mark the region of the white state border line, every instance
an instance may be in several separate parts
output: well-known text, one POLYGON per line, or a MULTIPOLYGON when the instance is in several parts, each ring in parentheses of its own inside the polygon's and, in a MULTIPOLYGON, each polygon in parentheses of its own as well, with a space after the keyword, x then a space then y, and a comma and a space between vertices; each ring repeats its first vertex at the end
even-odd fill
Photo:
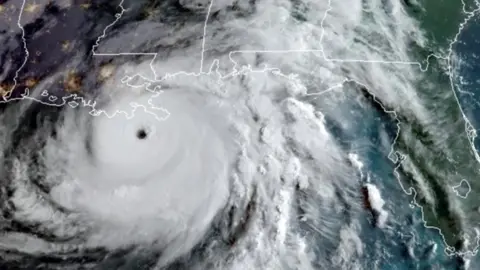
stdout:
MULTIPOLYGON (((419 65, 421 72, 426 72, 429 65, 429 58, 434 57, 445 60, 447 60, 450 83, 451 89, 455 97, 455 99, 465 122, 465 131, 477 162, 480 163, 480 157, 474 144, 474 140, 476 137, 476 131, 465 114, 455 89, 451 60, 453 53, 453 45, 458 42, 458 38, 465 26, 480 10, 480 4, 479 0, 475 0, 476 8, 472 11, 466 11, 466 2, 462 0, 463 12, 467 16, 462 23, 460 23, 458 31, 453 40, 449 45, 448 53, 446 57, 441 57, 434 54, 427 55, 425 70, 422 66, 420 62, 408 62, 388 61, 345 59, 328 59, 323 51, 323 56, 325 61, 336 62, 355 62, 372 63, 395 64, 408 64, 419 65)), ((395 150, 394 147, 398 139, 400 132, 400 122, 395 111, 387 111, 380 102, 377 101, 375 96, 371 93, 370 93, 385 112, 393 114, 397 122, 397 133, 391 147, 391 150, 388 157, 394 164, 398 163, 394 170, 394 173, 403 191, 408 195, 414 195, 413 200, 413 204, 421 209, 422 218, 425 228, 437 230, 441 236, 445 246, 445 254, 451 256, 455 255, 462 256, 473 256, 477 254, 480 246, 480 236, 477 236, 477 242, 474 248, 465 252, 457 251, 446 242, 445 237, 440 228, 427 225, 424 214, 423 207, 417 203, 416 199, 417 191, 411 186, 407 192, 400 180, 400 176, 397 170, 401 165, 406 156, 395 150), (400 157, 400 162, 396 163, 400 157)), ((322 32, 320 45, 323 46, 322 39, 323 41, 324 32, 323 23, 327 16, 329 11, 332 10, 331 1, 333 0, 329 0, 328 7, 321 22, 322 32)), ((368 90, 366 86, 354 80, 345 80, 348 81, 353 81, 364 86, 368 90)), ((320 92, 323 93, 332 90, 331 88, 320 92)), ((466 181, 469 187, 471 186, 466 179, 462 181, 466 181)), ((468 195, 468 192, 465 196, 465 199, 468 195)))
MULTIPOLYGON (((103 113, 109 118, 113 118, 117 113, 125 115, 129 119, 133 117, 135 112, 138 108, 142 108, 147 113, 151 114, 159 121, 165 120, 169 115, 168 111, 158 107, 154 107, 150 100, 155 97, 160 93, 155 94, 148 102, 151 108, 144 105, 133 102, 129 104, 133 107, 131 113, 124 111, 116 110, 113 114, 109 115, 105 110, 96 110, 96 101, 86 100, 82 97, 78 97, 75 93, 61 98, 62 102, 58 104, 51 103, 29 96, 30 92, 30 88, 26 88, 24 93, 15 98, 10 98, 18 83, 18 77, 20 72, 26 64, 31 53, 29 53, 25 36, 25 30, 21 23, 22 16, 26 5, 26 0, 23 0, 20 10, 17 22, 17 26, 22 30, 22 39, 25 56, 24 60, 21 66, 17 69, 13 80, 14 84, 6 95, 2 96, 0 103, 6 103, 13 101, 26 99, 38 102, 45 105, 60 107, 66 104, 70 105, 72 107, 76 107, 80 104, 76 101, 80 101, 84 107, 89 107, 92 109, 89 113, 93 116, 97 116, 103 113), (148 109, 161 110, 168 115, 164 119, 148 109)), ((92 47, 92 54, 98 56, 105 55, 109 55, 113 56, 118 55, 151 55, 155 57, 157 53, 143 53, 105 54, 96 54, 94 50, 98 46, 98 42, 105 37, 107 29, 114 25, 121 17, 126 10, 122 7, 124 0, 121 0, 119 7, 122 9, 120 13, 115 14, 116 19, 113 23, 108 25, 103 31, 103 35, 98 38, 96 42, 92 47)), ((54 102, 59 98, 52 95, 47 100, 54 102)), ((45 97, 49 95, 47 90, 43 90, 41 96, 45 97)), ((152 59, 151 67, 153 72, 154 70, 152 65, 154 60, 152 59)))
MULTIPOLYGON (((325 31, 323 25, 329 11, 332 10, 331 1, 329 0, 327 9, 321 22, 322 33, 320 39, 321 52, 324 60, 330 62, 349 62, 370 63, 395 64, 418 65, 422 72, 427 72, 429 65, 429 58, 434 57, 440 59, 447 60, 451 89, 455 97, 456 101, 466 125, 465 129, 472 149, 475 154, 476 161, 480 163, 480 158, 477 150, 474 144, 474 140, 476 136, 476 132, 464 112, 454 86, 451 59, 453 52, 453 45, 458 42, 458 38, 467 23, 472 19, 475 14, 480 11, 480 4, 479 0, 475 0, 476 8, 472 11, 466 11, 466 1, 462 0, 463 11, 467 16, 460 25, 458 31, 453 40, 449 45, 448 54, 444 57, 433 54, 428 55, 426 59, 426 65, 423 69, 421 62, 401 61, 360 60, 358 59, 329 59, 325 54, 322 43, 325 31)), ((386 113, 392 113, 397 122, 397 133, 391 147, 388 157, 394 164, 397 163, 397 165, 393 171, 403 191, 408 195, 414 194, 413 203, 421 209, 424 226, 428 229, 436 229, 441 236, 445 246, 445 253, 450 256, 455 255, 463 256, 466 255, 475 255, 478 251, 480 244, 480 238, 478 235, 476 245, 472 251, 464 251, 466 252, 457 251, 447 243, 441 229, 435 226, 428 226, 424 214, 423 207, 416 202, 416 190, 412 187, 407 191, 401 183, 399 174, 397 170, 401 166, 401 162, 407 157, 395 150, 394 147, 399 137, 401 129, 398 117, 395 111, 388 111, 376 98, 376 96, 370 93, 386 113), (401 160, 397 162, 399 157, 401 160)), ((319 95, 330 91, 350 81, 364 86, 368 90, 367 86, 355 80, 346 78, 343 83, 333 86, 325 90, 318 92, 319 95)), ((233 51, 228 55, 230 56, 234 53, 240 53, 243 51, 233 51)), ((237 63, 230 57, 236 67, 237 63)), ((308 50, 303 51, 308 53, 308 50)), ((469 185, 468 181, 464 180, 469 185)), ((314 95, 315 93, 309 94, 314 95)), ((465 197, 469 194, 467 193, 465 197)))
MULTIPOLYGON (((422 62, 402 61, 390 61, 372 60, 350 59, 329 59, 325 54, 323 47, 323 39, 325 34, 324 23, 328 15, 328 12, 332 10, 331 0, 329 0, 328 7, 323 16, 321 23, 322 32, 320 38, 320 42, 321 49, 315 50, 242 50, 229 52, 229 59, 234 65, 232 73, 222 76, 219 73, 219 80, 241 73, 235 68, 239 65, 232 57, 233 54, 240 53, 265 53, 320 52, 326 62, 338 62, 392 64, 413 65, 417 65, 422 72, 428 71, 430 57, 447 60, 451 89, 454 94, 456 101, 466 125, 465 130, 469 139, 469 142, 475 155, 476 160, 480 163, 480 158, 473 142, 476 136, 476 132, 464 112, 458 97, 455 91, 451 61, 453 50, 453 45, 458 42, 458 38, 464 27, 480 9, 480 5, 479 0, 474 0, 477 8, 472 11, 466 11, 466 1, 462 0, 463 11, 467 16, 460 25, 458 31, 453 40, 449 45, 447 56, 441 56, 434 54, 429 54, 424 61, 426 66, 422 68, 422 62)), ((376 96, 370 93, 381 106, 386 113, 392 113, 397 122, 397 133, 392 145, 388 157, 392 162, 396 163, 399 157, 401 160, 394 169, 394 173, 403 191, 408 195, 414 194, 413 203, 422 211, 422 219, 425 227, 429 229, 436 229, 441 236, 445 246, 445 253, 448 255, 475 255, 478 251, 480 244, 480 237, 477 237, 477 243, 473 251, 462 252, 458 251, 454 252, 454 248, 448 245, 440 228, 433 226, 428 226, 424 214, 423 207, 416 202, 416 191, 413 187, 407 191, 400 182, 400 178, 397 171, 402 162, 406 157, 394 149, 400 133, 400 122, 395 111, 388 111, 376 98, 376 96)), ((163 78, 159 80, 155 77, 155 81, 159 82, 167 78, 182 74, 195 76, 199 76, 203 74, 208 75, 213 71, 214 66, 219 65, 219 59, 215 59, 207 73, 203 72, 204 58, 206 40, 207 26, 213 4, 215 0, 211 0, 207 13, 204 25, 204 30, 202 44, 200 71, 199 73, 190 73, 182 71, 172 74, 168 74, 163 78)), ((308 94, 309 95, 320 95, 342 86, 346 82, 354 82, 363 86, 368 90, 367 86, 359 82, 352 79, 345 78, 343 82, 322 91, 308 94)), ((250 66, 246 68, 246 72, 265 72, 269 71, 284 77, 292 78, 284 74, 277 68, 265 68, 261 70, 253 70, 250 66)), ((150 66, 155 76, 157 76, 151 61, 150 66)), ((126 10, 121 5, 122 13, 126 10)), ((139 74, 135 75, 148 79, 139 74)))
POLYGON ((16 70, 14 78, 13 77, 14 84, 11 88, 7 93, 6 95, 2 95, 2 100, 0 100, 0 103, 5 103, 11 101, 7 99, 11 96, 18 83, 17 81, 19 74, 19 72, 23 69, 27 62, 29 57, 29 52, 26 44, 25 31, 21 23, 21 20, 24 9, 25 8, 26 0, 23 0, 21 5, 19 14, 17 22, 17 26, 21 29, 22 35, 22 39, 25 56, 24 60, 21 66, 16 70))
MULTIPOLYGON (((464 14, 468 15, 460 25, 458 31, 453 40, 449 45, 447 58, 450 83, 451 88, 458 106, 462 114, 462 116, 465 122, 465 131, 469 140, 470 145, 476 159, 480 164, 480 158, 477 150, 474 144, 474 139, 477 137, 476 132, 469 120, 465 114, 455 89, 451 60, 453 53, 453 45, 458 42, 458 38, 467 23, 472 19, 474 15, 480 11, 480 2, 476 0, 475 1, 477 8, 472 11, 467 11, 465 2, 462 0, 464 14)), ((399 152, 394 150, 394 147, 398 138, 398 134, 392 145, 392 152, 398 155, 402 159, 394 170, 394 172, 403 190, 408 195, 412 195, 414 192, 413 204, 421 209, 423 225, 428 229, 433 229, 438 231, 441 236, 446 248, 444 250, 447 255, 451 256, 455 255, 462 256, 473 256, 477 254, 480 246, 480 237, 476 236, 477 241, 475 246, 472 250, 468 250, 464 252, 456 251, 454 247, 448 245, 445 239, 446 238, 439 227, 427 225, 424 214, 423 207, 416 202, 417 191, 412 187, 407 192, 401 183, 400 176, 397 171, 401 164, 401 163, 406 157, 399 152)), ((388 157, 394 162, 397 160, 392 158, 388 157)), ((398 132, 400 132, 400 126, 398 126, 398 132)), ((467 180, 468 185, 470 186, 467 180)))
MULTIPOLYGON (((243 67, 242 71, 235 70, 239 63, 233 60, 232 55, 238 53, 283 53, 320 52, 325 61, 334 62, 347 62, 412 65, 418 65, 422 72, 427 71, 429 66, 429 58, 434 57, 440 59, 447 60, 450 80, 450 85, 465 122, 465 131, 467 135, 476 160, 480 163, 480 157, 474 144, 474 140, 477 135, 475 130, 465 114, 455 89, 452 70, 451 59, 453 52, 453 45, 458 42, 458 38, 466 24, 472 19, 475 14, 480 11, 480 4, 479 0, 474 0, 477 8, 472 11, 467 11, 465 0, 461 0, 463 7, 463 11, 467 16, 464 21, 460 24, 459 29, 452 42, 450 43, 447 56, 444 57, 433 54, 428 55, 424 61, 426 65, 422 68, 422 62, 402 61, 389 61, 373 60, 351 59, 329 59, 325 54, 322 43, 325 32, 323 24, 326 19, 328 12, 332 10, 331 1, 329 0, 327 9, 321 22, 322 33, 320 39, 320 43, 321 49, 313 50, 245 50, 231 51, 228 58, 234 63, 233 72, 224 76, 220 76, 219 80, 236 75, 242 72, 271 72, 290 79, 296 79, 297 75, 285 75, 277 68, 268 68, 266 67, 262 70, 254 70, 250 67, 243 67)), ((93 55, 97 56, 148 55, 153 56, 150 67, 155 77, 153 82, 159 82, 167 78, 182 74, 195 76, 208 75, 212 73, 214 66, 219 64, 219 60, 215 58, 208 72, 203 72, 204 58, 206 40, 207 26, 213 4, 215 0, 211 0, 205 20, 201 54, 200 69, 198 73, 181 71, 171 74, 166 74, 162 79, 158 80, 156 72, 153 66, 157 53, 134 53, 130 52, 113 54, 111 53, 96 53, 95 50, 99 45, 100 40, 104 38, 108 29, 118 22, 118 21, 126 10, 123 6, 124 0, 122 0, 118 6, 122 12, 115 14, 116 20, 105 28, 102 35, 98 38, 91 51, 93 55)), ((426 228, 432 229, 436 229, 442 237, 445 247, 445 253, 448 255, 475 255, 478 251, 480 244, 480 237, 477 236, 477 244, 473 251, 459 252, 455 252, 453 247, 448 246, 444 236, 439 228, 434 226, 428 226, 425 221, 423 207, 418 204, 415 199, 417 193, 414 188, 410 188, 407 192, 400 181, 400 177, 397 171, 402 162, 406 157, 393 149, 396 143, 400 132, 400 122, 395 111, 388 111, 376 98, 372 93, 370 93, 378 104, 379 103, 386 113, 392 113, 397 122, 397 133, 392 145, 388 158, 395 163, 401 159, 395 168, 394 173, 404 192, 408 195, 414 193, 413 204, 420 208, 422 213, 422 219, 426 228)), ((23 0, 19 18, 17 24, 22 30, 22 38, 26 56, 22 65, 16 72, 14 79, 14 84, 8 96, 3 98, 2 103, 27 98, 35 100, 47 105, 62 106, 65 104, 65 100, 71 97, 82 100, 84 106, 92 107, 91 115, 98 115, 103 112, 109 117, 113 117, 118 113, 129 114, 124 111, 117 111, 111 116, 107 115, 105 111, 94 109, 96 102, 86 101, 74 94, 64 98, 64 103, 59 105, 47 103, 28 96, 28 88, 20 98, 6 100, 16 87, 18 75, 20 71, 25 65, 28 60, 29 54, 26 44, 24 29, 20 22, 26 1, 27 0, 23 0)), ((340 87, 346 82, 354 82, 363 86, 369 91, 365 85, 352 79, 345 78, 343 82, 322 91, 317 92, 317 96, 330 91, 335 88, 340 87)), ((143 107, 145 111, 150 113, 144 105, 135 104, 131 104, 134 108, 133 113, 137 107, 143 107)), ((139 74, 134 74, 133 77, 138 76, 143 78, 148 81, 150 80, 139 74)), ((126 76, 127 82, 130 77, 126 76)), ((315 93, 311 93, 308 95, 315 95, 315 93)), ((148 103, 151 105, 151 98, 148 103)), ((156 97, 160 92, 155 95, 156 97)))

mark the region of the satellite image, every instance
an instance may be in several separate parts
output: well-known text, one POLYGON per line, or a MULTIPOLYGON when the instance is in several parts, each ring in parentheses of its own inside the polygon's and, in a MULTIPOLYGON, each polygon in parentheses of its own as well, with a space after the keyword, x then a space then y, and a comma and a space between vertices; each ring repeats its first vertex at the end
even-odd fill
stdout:
POLYGON ((471 270, 480 269, 480 158, 477 131, 480 126, 480 0, 0 0, 0 270, 66 269, 125 270, 471 270))

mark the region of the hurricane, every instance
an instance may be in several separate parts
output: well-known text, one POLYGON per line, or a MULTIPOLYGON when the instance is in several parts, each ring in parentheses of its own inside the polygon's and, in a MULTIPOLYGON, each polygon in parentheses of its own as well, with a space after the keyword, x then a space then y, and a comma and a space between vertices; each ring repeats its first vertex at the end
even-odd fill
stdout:
MULTIPOLYGON (((475 251, 477 213, 470 217, 474 203, 463 204, 448 187, 473 178, 478 164, 473 157, 460 173, 449 172, 448 165, 431 164, 432 159, 459 159, 456 151, 472 152, 471 137, 465 131, 467 119, 455 101, 455 92, 439 90, 429 79, 431 66, 438 66, 439 72, 447 77, 451 58, 434 57, 446 52, 439 49, 422 59, 419 52, 431 51, 428 37, 421 23, 410 10, 422 8, 418 1, 382 0, 230 0, 128 1, 97 3, 111 13, 100 26, 94 24, 83 34, 92 36, 61 65, 86 70, 82 91, 74 93, 47 87, 59 77, 62 67, 52 71, 23 93, 14 90, 11 99, 3 103, 0 117, 2 233, 0 237, 2 267, 16 269, 388 269, 389 252, 363 242, 370 230, 381 231, 386 239, 397 237, 396 226, 405 226, 397 217, 422 208, 422 218, 411 222, 430 226, 432 233, 442 236, 449 252, 475 251), (385 196, 389 186, 400 192, 402 200, 395 205, 385 196), (390 183, 371 171, 385 164, 390 183), (452 150, 450 141, 463 145, 463 150, 452 150), (438 212, 442 207, 449 210, 446 215, 438 212), (433 105, 432 99, 440 100, 441 105, 433 105)), ((47 13, 43 17, 45 26, 49 23, 47 13)), ((31 37, 26 27, 23 34, 31 37)))

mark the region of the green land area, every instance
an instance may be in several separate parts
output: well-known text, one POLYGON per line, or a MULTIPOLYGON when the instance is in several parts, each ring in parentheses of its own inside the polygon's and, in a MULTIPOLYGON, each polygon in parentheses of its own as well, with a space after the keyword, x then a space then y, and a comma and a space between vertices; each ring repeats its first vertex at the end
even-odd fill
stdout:
MULTIPOLYGON (((430 65, 423 78, 418 85, 417 94, 424 103, 433 118, 426 123, 407 116, 400 117, 401 125, 401 132, 395 148, 407 157, 400 168, 402 182, 407 188, 412 187, 416 190, 416 202, 423 207, 426 225, 440 228, 447 244, 457 250, 475 248, 474 243, 467 247, 463 239, 466 234, 472 243, 476 233, 472 225, 480 223, 480 215, 478 211, 478 196, 474 191, 480 191, 480 186, 469 180, 475 179, 480 170, 480 166, 475 160, 474 154, 471 150, 469 139, 465 131, 465 123, 450 83, 450 71, 446 60, 433 57, 429 60, 430 65), (458 184, 463 179, 468 180, 472 188, 470 196, 466 199, 455 198, 452 192, 452 186, 458 184)), ((442 57, 446 57, 451 44, 458 32, 460 24, 466 19, 467 15, 464 11, 462 0, 421 0, 418 5, 409 4, 409 12, 419 20, 428 40, 428 48, 414 48, 418 61, 424 61, 428 55, 433 53, 442 57)), ((464 0, 467 12, 476 9, 475 0, 464 0)))
MULTIPOLYGON (((422 28, 426 31, 428 40, 432 41, 430 45, 437 49, 446 50, 457 33, 460 25, 465 19, 466 15, 463 10, 463 4, 461 0, 420 0, 419 6, 412 5, 410 9, 412 13, 421 23, 422 28)), ((465 6, 467 11, 471 11, 475 9, 476 5, 474 0, 464 0, 465 6)))

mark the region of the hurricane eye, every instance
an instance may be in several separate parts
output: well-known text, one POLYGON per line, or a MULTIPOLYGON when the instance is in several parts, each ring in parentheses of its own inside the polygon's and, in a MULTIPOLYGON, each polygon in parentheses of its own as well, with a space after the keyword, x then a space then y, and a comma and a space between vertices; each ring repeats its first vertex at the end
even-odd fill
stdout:
POLYGON ((146 139, 147 135, 148 135, 145 129, 141 128, 143 129, 139 129, 136 134, 137 138, 141 140, 146 139))

